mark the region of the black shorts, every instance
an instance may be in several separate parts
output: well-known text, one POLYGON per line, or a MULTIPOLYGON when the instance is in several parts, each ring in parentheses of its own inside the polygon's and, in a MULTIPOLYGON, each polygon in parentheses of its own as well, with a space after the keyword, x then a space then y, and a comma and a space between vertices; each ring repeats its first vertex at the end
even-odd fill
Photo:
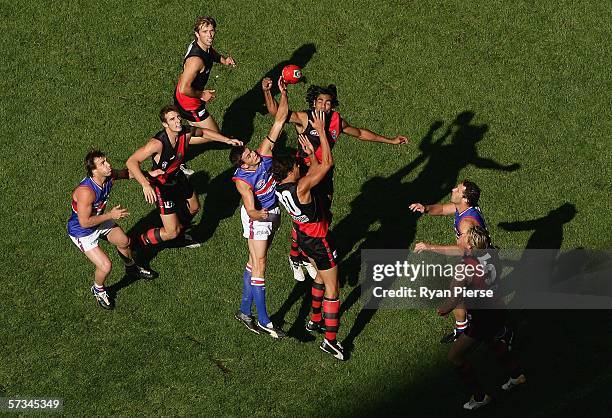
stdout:
POLYGON ((173 214, 179 212, 180 208, 185 205, 185 201, 193 195, 194 189, 184 175, 179 175, 175 183, 168 185, 153 185, 157 199, 156 204, 161 215, 173 214))
POLYGON ((207 104, 202 100, 200 105, 197 109, 193 110, 187 110, 182 107, 179 102, 175 94, 174 103, 178 110, 181 117, 191 122, 198 122, 206 120, 210 115, 205 106, 207 104))
POLYGON ((312 237, 302 232, 294 225, 297 235, 297 243, 301 250, 310 258, 314 261, 318 270, 329 270, 337 265, 337 253, 335 241, 333 234, 330 232, 324 237, 312 237))
POLYGON ((470 315, 468 326, 464 332, 468 336, 482 342, 490 341, 491 340, 502 331, 506 322, 506 311, 502 309, 489 309, 485 310, 468 310, 468 314, 470 315))

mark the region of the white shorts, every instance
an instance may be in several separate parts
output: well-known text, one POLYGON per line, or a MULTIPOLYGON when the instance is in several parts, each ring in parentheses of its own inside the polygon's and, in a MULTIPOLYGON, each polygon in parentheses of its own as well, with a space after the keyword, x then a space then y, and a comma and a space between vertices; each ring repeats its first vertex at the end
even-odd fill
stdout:
POLYGON ((88 251, 98 246, 98 241, 100 237, 104 237, 109 234, 112 229, 117 226, 113 220, 109 220, 104 222, 97 227, 96 231, 89 235, 84 237, 79 237, 79 238, 69 235, 71 239, 78 248, 83 252, 88 251))
POLYGON ((245 207, 241 205, 241 217, 243 228, 243 234, 244 238, 256 240, 266 240, 276 232, 280 225, 280 207, 277 207, 268 211, 269 219, 265 221, 252 221, 247 214, 245 207))

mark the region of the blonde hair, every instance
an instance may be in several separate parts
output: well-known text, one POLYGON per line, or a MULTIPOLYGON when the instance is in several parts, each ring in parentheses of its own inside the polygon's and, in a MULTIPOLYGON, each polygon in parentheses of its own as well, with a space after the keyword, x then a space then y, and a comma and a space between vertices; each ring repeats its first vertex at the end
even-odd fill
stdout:
POLYGON ((216 21, 213 17, 207 16, 198 16, 195 21, 194 28, 194 32, 198 32, 201 27, 205 25, 209 25, 213 27, 212 28, 216 30, 216 21))
POLYGON ((485 229, 480 226, 475 225, 469 228, 467 232, 467 241, 471 248, 483 249, 487 248, 489 241, 489 237, 488 233, 485 229))

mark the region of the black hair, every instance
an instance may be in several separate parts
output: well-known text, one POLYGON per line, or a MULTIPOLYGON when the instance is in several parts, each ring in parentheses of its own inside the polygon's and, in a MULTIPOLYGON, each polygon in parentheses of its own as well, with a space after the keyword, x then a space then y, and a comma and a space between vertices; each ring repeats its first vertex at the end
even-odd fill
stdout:
POLYGON ((315 100, 322 94, 326 94, 331 96, 332 107, 334 108, 338 106, 339 102, 337 98, 337 90, 335 84, 331 84, 326 87, 319 86, 315 85, 311 85, 308 89, 306 95, 306 100, 311 109, 315 100))

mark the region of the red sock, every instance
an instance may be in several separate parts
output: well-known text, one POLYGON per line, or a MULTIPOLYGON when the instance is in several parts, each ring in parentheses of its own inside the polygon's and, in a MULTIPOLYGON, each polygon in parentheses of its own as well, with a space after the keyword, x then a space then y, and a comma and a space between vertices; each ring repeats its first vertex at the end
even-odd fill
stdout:
POLYGON ((300 251, 299 247, 297 243, 297 234, 295 230, 296 229, 291 228, 291 236, 290 240, 291 244, 290 251, 290 257, 291 261, 295 263, 299 263, 300 259, 299 257, 300 255, 300 251))
POLYGON ((312 299, 312 307, 311 320, 314 322, 318 322, 322 321, 321 308, 324 296, 324 285, 319 283, 314 282, 311 289, 312 299))
POLYGON ((153 228, 140 235, 140 241, 141 241, 143 245, 156 245, 163 241, 162 240, 160 232, 160 228, 153 228))
POLYGON ((324 298, 323 305, 325 328, 325 338, 330 341, 335 341, 339 326, 339 312, 340 302, 338 298, 332 299, 324 298))

